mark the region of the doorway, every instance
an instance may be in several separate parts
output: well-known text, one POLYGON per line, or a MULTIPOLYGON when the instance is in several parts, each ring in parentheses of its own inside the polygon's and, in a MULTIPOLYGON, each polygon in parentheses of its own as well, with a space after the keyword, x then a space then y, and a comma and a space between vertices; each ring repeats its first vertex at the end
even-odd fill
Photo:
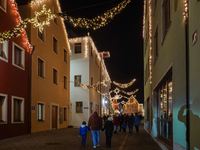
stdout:
POLYGON ((52 129, 57 129, 58 116, 57 112, 58 108, 57 106, 52 105, 52 129))

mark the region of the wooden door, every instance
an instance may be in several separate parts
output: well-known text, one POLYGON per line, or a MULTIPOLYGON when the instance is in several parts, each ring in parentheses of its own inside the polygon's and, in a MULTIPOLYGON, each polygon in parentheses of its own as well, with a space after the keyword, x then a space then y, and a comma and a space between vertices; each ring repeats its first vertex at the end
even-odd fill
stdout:
POLYGON ((52 106, 52 129, 57 129, 57 117, 58 119, 57 114, 57 106, 52 106))

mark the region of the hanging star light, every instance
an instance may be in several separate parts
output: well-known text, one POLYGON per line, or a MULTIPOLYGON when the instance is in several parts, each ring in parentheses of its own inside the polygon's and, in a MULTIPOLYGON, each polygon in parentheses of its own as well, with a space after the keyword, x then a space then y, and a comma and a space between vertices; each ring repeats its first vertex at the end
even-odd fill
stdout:
POLYGON ((46 5, 44 4, 41 11, 39 12, 35 11, 35 17, 31 19, 28 20, 28 22, 33 23, 33 27, 35 28, 38 27, 40 32, 42 33, 43 30, 45 25, 49 26, 50 24, 50 20, 51 20, 57 17, 55 14, 51 14, 51 9, 46 10, 48 9, 46 9, 46 5), (39 17, 43 17, 41 16, 43 15, 47 16, 45 21, 40 22, 39 19, 39 17))

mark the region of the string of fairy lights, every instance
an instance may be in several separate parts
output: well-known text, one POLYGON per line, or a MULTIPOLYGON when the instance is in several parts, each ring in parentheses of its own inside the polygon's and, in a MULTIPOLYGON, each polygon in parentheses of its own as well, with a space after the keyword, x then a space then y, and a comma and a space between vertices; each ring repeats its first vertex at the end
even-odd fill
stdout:
POLYGON ((137 88, 136 90, 129 92, 127 92, 123 90, 118 89, 120 88, 124 88, 122 89, 130 87, 136 80, 137 79, 134 79, 128 83, 123 83, 123 84, 115 82, 116 81, 111 81, 108 79, 106 79, 101 82, 97 82, 97 83, 91 85, 87 85, 80 83, 79 84, 82 88, 87 89, 95 89, 97 93, 98 93, 103 96, 104 96, 109 99, 110 99, 110 103, 114 105, 119 105, 121 103, 123 105, 127 103, 128 104, 130 104, 128 105, 135 103, 136 100, 134 100, 131 104, 130 102, 131 99, 135 99, 136 95, 134 95, 138 90, 137 88), (109 91, 110 92, 104 93, 100 92, 97 88, 100 84, 106 87, 110 84, 112 83, 119 87, 117 87, 113 90, 109 91), (114 100, 118 100, 121 99, 124 98, 128 100, 127 102, 124 101, 124 100, 118 103, 113 103, 114 100), (131 97, 124 96, 118 93, 120 93, 121 92, 125 94, 130 96, 131 97), (116 94, 112 97, 111 94, 114 93, 116 94))
MULTIPOLYGON (((132 1, 130 0, 124 0, 116 6, 109 10, 108 10, 104 13, 103 14, 93 18, 94 19, 82 18, 76 18, 67 15, 67 12, 61 13, 57 13, 55 14, 51 13, 51 9, 46 10, 46 5, 44 4, 40 12, 35 11, 35 17, 31 18, 27 18, 23 20, 20 21, 20 22, 14 29, 0 33, 0 43, 3 43, 6 39, 7 41, 10 39, 19 36, 24 29, 26 28, 28 23, 29 23, 33 24, 33 28, 39 28, 39 31, 42 32, 44 28, 44 26, 49 26, 50 24, 50 20, 54 19, 59 16, 69 23, 70 23, 75 27, 87 28, 91 28, 94 30, 98 29, 105 26, 118 14, 132 1), (39 18, 43 16, 46 16, 46 20, 41 22, 39 19, 39 18)), ((30 4, 31 6, 42 3, 44 1, 40 0, 32 0, 30 4)))

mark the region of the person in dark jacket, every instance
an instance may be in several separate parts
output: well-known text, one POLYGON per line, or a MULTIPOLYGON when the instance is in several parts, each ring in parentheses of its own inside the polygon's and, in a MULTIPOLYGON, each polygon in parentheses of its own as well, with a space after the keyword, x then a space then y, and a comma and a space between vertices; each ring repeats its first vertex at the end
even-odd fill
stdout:
POLYGON ((87 135, 87 131, 89 131, 89 129, 86 125, 86 123, 87 122, 83 121, 79 131, 79 137, 82 136, 82 142, 81 140, 82 147, 85 147, 86 139, 87 135))
POLYGON ((97 148, 96 147, 101 145, 99 145, 100 135, 100 131, 102 128, 102 120, 98 115, 96 111, 90 116, 88 123, 89 130, 90 129, 91 129, 93 140, 93 144, 94 144, 93 148, 97 148))
POLYGON ((109 147, 111 147, 111 140, 113 132, 114 127, 113 126, 112 117, 109 117, 106 122, 102 130, 103 132, 105 129, 106 139, 106 145, 109 147))
POLYGON ((134 117, 133 114, 132 112, 128 119, 128 124, 129 130, 129 134, 133 133, 134 117))
POLYGON ((124 121, 124 117, 121 113, 119 116, 119 124, 120 130, 119 130, 120 132, 122 128, 123 130, 123 127, 122 126, 124 121))
POLYGON ((140 117, 137 112, 136 114, 135 112, 135 123, 134 121, 135 124, 136 132, 139 133, 139 129, 140 121, 140 117))

